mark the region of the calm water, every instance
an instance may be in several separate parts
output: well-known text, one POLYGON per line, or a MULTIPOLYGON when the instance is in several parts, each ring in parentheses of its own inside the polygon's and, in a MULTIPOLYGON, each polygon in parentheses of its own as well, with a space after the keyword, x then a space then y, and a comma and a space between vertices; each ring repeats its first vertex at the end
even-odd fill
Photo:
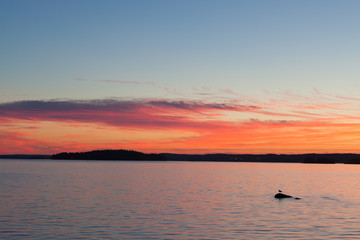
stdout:
POLYGON ((283 163, 210 163, 188 162, 119 162, 24 160, 0 160, 0 239, 7 239, 360 239, 360 165, 313 165, 283 163), (280 200, 272 198, 278 189, 303 199, 299 200, 288 199, 280 200))

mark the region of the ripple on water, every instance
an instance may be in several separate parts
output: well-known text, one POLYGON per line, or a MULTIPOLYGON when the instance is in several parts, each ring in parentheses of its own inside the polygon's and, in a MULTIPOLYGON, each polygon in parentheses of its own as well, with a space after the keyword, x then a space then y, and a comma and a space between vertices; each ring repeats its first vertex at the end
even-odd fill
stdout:
POLYGON ((0 161, 0 238, 7 239, 193 239, 360 239, 360 232, 358 228, 360 208, 359 166, 334 165, 329 166, 271 163, 207 163, 185 162, 100 162, 23 161, 0 161), (301 197, 301 200, 287 199, 280 201, 273 198, 278 188, 292 195, 301 197))

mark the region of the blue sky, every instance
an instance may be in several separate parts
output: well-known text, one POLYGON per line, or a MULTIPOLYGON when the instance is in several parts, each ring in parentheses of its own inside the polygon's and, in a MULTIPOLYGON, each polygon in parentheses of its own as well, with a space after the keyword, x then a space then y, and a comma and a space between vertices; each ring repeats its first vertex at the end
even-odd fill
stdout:
POLYGON ((291 89, 306 94, 314 88, 327 92, 350 91, 359 90, 359 43, 360 2, 355 1, 135 1, 22 1, 1 1, 1 15, 0 19, 2 32, 1 45, 1 93, 9 96, 1 101, 23 97, 28 98, 82 98, 105 97, 158 97, 165 93, 162 88, 127 84, 107 84, 96 80, 151 82, 164 88, 176 89, 178 93, 191 94, 194 88, 230 89, 239 94, 244 93, 258 94, 263 90, 275 91, 291 89), (87 79, 87 83, 74 81, 74 79, 87 79))

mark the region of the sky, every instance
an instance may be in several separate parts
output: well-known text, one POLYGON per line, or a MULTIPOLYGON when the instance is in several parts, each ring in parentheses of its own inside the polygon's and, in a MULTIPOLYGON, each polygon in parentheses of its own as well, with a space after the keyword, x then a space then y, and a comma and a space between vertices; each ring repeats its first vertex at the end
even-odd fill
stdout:
POLYGON ((0 154, 51 154, 66 151, 87 151, 97 149, 129 149, 146 152, 197 153, 309 153, 343 152, 360 153, 360 30, 360 0, 301 0, 296 1, 280 0, 100 0, 2 0, 0 6, 0 154))

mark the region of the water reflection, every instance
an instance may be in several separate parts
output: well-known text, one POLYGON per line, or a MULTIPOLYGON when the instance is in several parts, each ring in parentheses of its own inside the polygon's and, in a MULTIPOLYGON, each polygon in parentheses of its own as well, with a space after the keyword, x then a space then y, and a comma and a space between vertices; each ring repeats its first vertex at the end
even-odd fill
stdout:
POLYGON ((0 161, 0 223, 0 238, 9 238, 46 239, 53 238, 104 239, 108 238, 123 239, 316 239, 353 239, 360 236, 357 226, 359 220, 360 178, 360 165, 335 165, 260 163, 208 163, 186 162, 103 162, 13 161, 0 161), (301 200, 286 199, 279 201, 273 198, 278 188, 302 198, 301 200))

